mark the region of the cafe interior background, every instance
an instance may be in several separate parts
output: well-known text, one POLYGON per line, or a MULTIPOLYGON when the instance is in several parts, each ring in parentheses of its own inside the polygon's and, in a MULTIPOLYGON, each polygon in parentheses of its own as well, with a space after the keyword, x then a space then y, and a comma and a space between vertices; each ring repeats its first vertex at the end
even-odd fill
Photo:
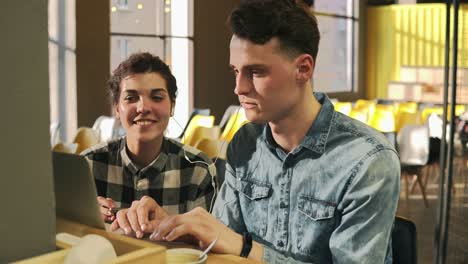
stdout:
MULTIPOLYGON (((1 157, 2 172, 0 236, 0 262, 25 259, 55 250, 55 220, 51 149, 58 146, 64 149, 77 147, 77 134, 86 128, 98 133, 100 142, 122 133, 116 127, 105 86, 112 69, 133 52, 148 51, 163 58, 171 67, 179 86, 175 118, 179 124, 171 121, 166 136, 177 138, 185 132, 187 143, 203 148, 193 132, 198 127, 210 128, 214 133, 204 135, 207 142, 214 143, 215 149, 206 149, 212 156, 223 155, 219 142, 231 138, 223 128, 237 128, 244 123, 228 122, 236 112, 228 111, 230 105, 237 109, 238 102, 234 92, 234 79, 229 66, 229 48, 230 32, 225 22, 231 10, 238 4, 239 0, 116 0, 105 1, 84 0, 5 0, 0 3, 0 64, 2 104, 1 157), (201 121, 194 123, 194 113, 198 113, 201 121)), ((467 165, 468 117, 466 105, 468 101, 468 1, 447 1, 349 0, 314 0, 312 9, 318 20, 321 38, 317 63, 312 82, 315 90, 326 92, 335 104, 335 109, 372 126, 383 133, 398 146, 405 136, 405 126, 425 126, 429 131, 422 162, 411 164, 402 159, 402 167, 414 165, 416 170, 402 171, 400 200, 396 214, 413 223, 416 230, 413 250, 419 263, 468 263, 468 182, 467 165), (447 28, 447 13, 450 19, 447 28)))

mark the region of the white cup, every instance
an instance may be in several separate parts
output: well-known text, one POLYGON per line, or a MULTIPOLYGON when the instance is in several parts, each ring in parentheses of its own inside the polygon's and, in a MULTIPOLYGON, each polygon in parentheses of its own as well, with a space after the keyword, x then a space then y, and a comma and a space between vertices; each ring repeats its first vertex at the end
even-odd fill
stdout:
POLYGON ((66 256, 64 263, 67 264, 94 264, 101 263, 113 260, 117 258, 116 253, 110 241, 103 237, 98 235, 92 234, 88 234, 90 235, 83 236, 76 245, 73 246, 66 256))
POLYGON ((207 255, 205 255, 202 259, 198 260, 198 258, 202 253, 202 251, 194 249, 188 248, 177 248, 173 249, 170 249, 166 251, 166 260, 167 264, 205 264, 207 259, 207 255))

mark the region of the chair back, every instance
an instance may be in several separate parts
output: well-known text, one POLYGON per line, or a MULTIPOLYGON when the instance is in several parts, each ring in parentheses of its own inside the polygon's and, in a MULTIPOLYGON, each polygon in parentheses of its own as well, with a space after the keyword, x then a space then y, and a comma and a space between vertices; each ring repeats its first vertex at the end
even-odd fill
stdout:
POLYGON ((194 108, 189 117, 185 126, 182 130, 180 135, 176 138, 181 139, 188 128, 192 119, 197 115, 208 116, 210 115, 211 111, 210 109, 200 108, 194 108))
POLYGON ((60 152, 65 153, 74 154, 77 152, 78 144, 74 143, 66 143, 60 142, 56 144, 53 146, 52 151, 56 152, 60 152))
POLYGON ((393 111, 393 106, 387 105, 378 105, 375 109, 374 115, 370 116, 368 123, 369 125, 370 126, 381 132, 395 132, 395 117, 393 111))
POLYGON ((245 111, 242 107, 238 112, 232 115, 231 116, 220 137, 221 140, 225 140, 229 143, 233 137, 239 128, 240 129, 244 124, 248 123, 248 121, 246 117, 245 111))
POLYGON ((426 165, 428 161, 429 157, 429 130, 427 126, 423 125, 405 125, 400 131, 397 136, 397 144, 400 156, 400 160, 402 165, 419 166, 426 165))
POLYGON ((201 126, 206 127, 213 127, 214 122, 215 118, 214 116, 195 115, 190 121, 185 130, 181 139, 181 143, 187 144, 185 143, 190 142, 191 142, 191 138, 196 128, 197 127, 201 126))
POLYGON ((220 130, 219 126, 206 127, 204 126, 198 126, 193 129, 192 133, 185 138, 184 143, 185 144, 189 145, 194 146, 196 147, 201 140, 206 138, 209 139, 216 140, 219 138, 220 134, 220 130))
POLYGON ((334 107, 335 111, 340 112, 348 116, 350 115, 352 108, 352 103, 350 102, 336 102, 334 105, 334 107))
POLYGON ((392 234, 392 242, 393 264, 417 264, 417 238, 416 227, 414 223, 410 220, 396 215, 392 234))
POLYGON ((195 146, 198 149, 208 155, 209 158, 213 159, 217 157, 220 151, 220 145, 221 145, 217 139, 205 138, 200 139, 195 146))
POLYGON ((419 112, 410 110, 400 109, 397 113, 395 119, 395 124, 396 132, 399 132, 403 126, 410 124, 418 125, 422 123, 421 122, 420 118, 421 114, 419 112))
POLYGON ((74 143, 78 144, 78 148, 77 146, 76 153, 78 154, 90 147, 91 147, 99 143, 99 136, 97 131, 91 128, 87 127, 80 127, 77 132, 74 138, 73 143, 74 143))
POLYGON ((402 102, 404 103, 400 103, 398 107, 399 111, 412 112, 417 112, 418 110, 418 104, 415 102, 402 102))
POLYGON ((421 113, 421 120, 422 122, 426 122, 431 114, 433 114, 437 115, 441 117, 443 116, 443 108, 441 107, 426 107, 428 108, 424 108, 421 113))
POLYGON ((375 102, 371 100, 359 99, 354 103, 354 105, 353 109, 357 110, 361 112, 365 112, 367 117, 366 118, 366 123, 372 115, 373 116, 375 109, 375 102))
POLYGON ((227 124, 231 117, 233 115, 238 112, 238 110, 242 107, 238 105, 230 105, 225 111, 223 115, 219 124, 220 129, 223 130, 227 124))
POLYGON ((120 136, 125 134, 125 132, 121 126, 119 120, 114 117, 106 116, 99 116, 94 123, 92 128, 98 133, 99 141, 100 142, 106 142, 112 139, 120 136), (121 132, 123 131, 124 133, 121 132))
POLYGON ((441 117, 435 113, 431 113, 428 117, 425 123, 428 125, 429 129, 430 137, 438 138, 442 139, 443 123, 443 121, 441 117))
POLYGON ((368 113, 366 111, 358 109, 352 108, 349 114, 349 116, 352 118, 362 122, 366 124, 367 124, 368 118, 368 113))

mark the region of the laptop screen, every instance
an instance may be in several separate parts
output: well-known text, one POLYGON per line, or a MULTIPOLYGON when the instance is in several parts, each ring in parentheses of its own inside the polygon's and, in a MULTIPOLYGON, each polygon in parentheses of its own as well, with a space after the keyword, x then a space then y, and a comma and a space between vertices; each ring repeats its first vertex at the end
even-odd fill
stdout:
POLYGON ((97 195, 95 183, 88 163, 84 156, 57 152, 53 152, 53 165, 54 183, 56 203, 56 216, 90 226, 103 229, 105 228, 104 222, 101 217, 97 200, 97 195))

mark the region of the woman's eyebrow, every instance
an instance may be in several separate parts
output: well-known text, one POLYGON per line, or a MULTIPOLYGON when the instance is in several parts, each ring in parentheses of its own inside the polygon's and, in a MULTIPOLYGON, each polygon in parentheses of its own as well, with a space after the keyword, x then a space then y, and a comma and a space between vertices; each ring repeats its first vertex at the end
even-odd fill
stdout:
POLYGON ((152 88, 151 91, 152 93, 165 92, 167 93, 168 91, 164 88, 152 88))

